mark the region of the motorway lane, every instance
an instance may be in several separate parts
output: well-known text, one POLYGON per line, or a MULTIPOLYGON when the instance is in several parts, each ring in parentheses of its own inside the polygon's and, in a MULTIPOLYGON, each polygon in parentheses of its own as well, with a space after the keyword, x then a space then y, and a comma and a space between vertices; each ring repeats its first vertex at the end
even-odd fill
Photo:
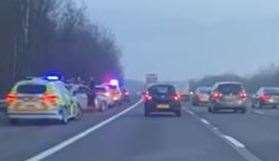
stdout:
POLYGON ((244 161, 244 159, 229 145, 209 130, 198 120, 193 117, 185 111, 180 119, 174 116, 168 116, 162 115, 146 118, 143 115, 143 106, 141 105, 134 109, 93 133, 87 136, 45 159, 48 161, 63 161, 61 160, 74 161, 78 160, 85 161, 186 161, 202 161, 206 160, 211 161, 244 161))
POLYGON ((251 109, 245 114, 227 112, 217 113, 216 114, 208 113, 206 107, 190 107, 190 110, 194 112, 199 118, 204 118, 210 123, 224 133, 229 135, 235 138, 242 143, 246 145, 247 149, 259 158, 264 161, 279 161, 279 155, 278 151, 279 147, 279 125, 278 127, 279 119, 279 109, 267 109, 259 110, 251 109))
POLYGON ((131 106, 126 104, 120 107, 116 107, 108 110, 103 113, 85 113, 83 119, 76 121, 70 121, 68 125, 62 125, 55 123, 45 123, 41 122, 33 123, 25 123, 14 126, 9 124, 7 119, 3 113, 0 113, 0 160, 3 161, 21 161, 27 159, 32 156, 38 153, 59 143, 64 140, 69 138, 86 129, 118 113, 129 106, 131 106))

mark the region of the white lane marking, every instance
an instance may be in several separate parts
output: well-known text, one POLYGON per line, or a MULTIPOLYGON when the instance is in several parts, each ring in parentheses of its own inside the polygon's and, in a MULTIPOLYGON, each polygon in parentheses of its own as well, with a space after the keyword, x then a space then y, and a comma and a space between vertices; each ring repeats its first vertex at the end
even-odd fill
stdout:
POLYGON ((216 127, 211 128, 214 130, 218 130, 218 128, 216 127))
POLYGON ((239 148, 245 148, 245 145, 243 144, 239 141, 232 137, 227 135, 223 135, 224 138, 230 142, 235 146, 239 148))
POLYGON ((202 118, 199 120, 205 124, 210 125, 210 123, 205 119, 202 118))
POLYGON ((253 112, 257 114, 263 115, 266 114, 262 111, 257 110, 253 110, 253 112))
MULTIPOLYGON (((245 159, 248 161, 263 161, 257 157, 257 156, 252 153, 247 149, 246 149, 245 145, 240 142, 237 140, 229 136, 227 136, 221 131, 216 127, 211 124, 209 125, 205 126, 215 134, 215 135, 223 140, 234 149, 245 159)), ((196 119, 202 120, 201 119, 203 118, 201 118, 194 113, 194 115, 191 115, 196 119)), ((189 113, 189 110, 184 109, 185 111, 189 113)))
POLYGON ((89 128, 86 130, 78 134, 73 137, 66 140, 44 151, 26 160, 27 161, 38 161, 44 159, 49 156, 59 151, 77 141, 85 137, 96 130, 102 127, 116 119, 133 109, 139 105, 142 101, 141 99, 140 101, 128 108, 117 114, 102 122, 89 128))
POLYGON ((190 114, 193 115, 195 114, 193 112, 189 110, 190 111, 186 111, 190 114))

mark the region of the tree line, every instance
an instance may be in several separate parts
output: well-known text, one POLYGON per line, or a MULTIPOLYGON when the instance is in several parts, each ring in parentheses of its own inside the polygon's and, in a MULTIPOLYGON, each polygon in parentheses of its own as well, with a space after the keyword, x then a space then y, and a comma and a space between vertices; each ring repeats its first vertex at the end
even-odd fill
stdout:
POLYGON ((121 55, 121 51, 116 44, 114 36, 110 31, 92 22, 87 15, 85 5, 73 0, 0 0, 0 70, 1 74, 0 79, 0 93, 10 88, 13 83, 27 76, 37 76, 46 71, 51 70, 61 71, 66 78, 76 77, 80 77, 85 79, 92 76, 100 82, 108 77, 123 78, 121 65, 119 60, 121 55))
POLYGON ((194 79, 190 80, 189 84, 191 89, 194 90, 198 87, 201 86, 212 86, 215 82, 222 81, 235 81, 242 82, 247 90, 250 92, 256 92, 260 87, 265 86, 275 86, 279 87, 279 66, 273 65, 271 65, 271 66, 263 68, 256 73, 250 76, 244 77, 245 76, 240 76, 236 74, 230 74, 232 73, 227 74, 213 75, 206 76, 200 79, 194 79))

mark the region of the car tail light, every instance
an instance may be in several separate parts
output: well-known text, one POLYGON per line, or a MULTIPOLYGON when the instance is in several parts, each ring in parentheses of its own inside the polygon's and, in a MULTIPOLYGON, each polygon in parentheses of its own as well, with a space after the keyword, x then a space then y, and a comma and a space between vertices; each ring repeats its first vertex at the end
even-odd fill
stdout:
POLYGON ((42 100, 44 104, 49 104, 49 103, 53 105, 56 105, 58 100, 58 97, 56 95, 52 94, 45 94, 41 97, 41 101, 42 100))
POLYGON ((144 99, 145 101, 149 101, 152 100, 152 96, 151 96, 147 93, 144 94, 144 99))
POLYGON ((109 92, 105 92, 104 94, 106 97, 110 97, 110 93, 109 92))
POLYGON ((240 98, 243 99, 247 99, 248 98, 248 94, 244 91, 241 91, 239 94, 240 98))
POLYGON ((172 99, 175 101, 179 101, 180 100, 180 96, 181 95, 177 94, 173 96, 172 95, 172 99))
POLYGON ((9 93, 5 98, 5 103, 9 105, 10 104, 14 103, 17 99, 17 95, 13 93, 9 93))
POLYGON ((223 96, 223 94, 219 92, 216 91, 211 94, 211 99, 215 101, 216 101, 222 98, 223 96))
POLYGON ((262 102, 266 102, 270 100, 271 96, 269 95, 263 94, 265 95, 263 95, 259 97, 262 102))

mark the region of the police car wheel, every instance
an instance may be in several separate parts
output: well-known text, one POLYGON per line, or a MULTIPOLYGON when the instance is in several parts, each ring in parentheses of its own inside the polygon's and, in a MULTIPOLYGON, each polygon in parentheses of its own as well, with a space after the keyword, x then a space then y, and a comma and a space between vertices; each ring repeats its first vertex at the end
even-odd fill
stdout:
POLYGON ((18 124, 18 120, 16 119, 9 119, 10 124, 14 124, 12 125, 18 124))
POLYGON ((82 117, 82 113, 83 115, 82 110, 80 105, 78 105, 77 108, 75 119, 78 120, 80 120, 82 117))
POLYGON ((181 110, 176 111, 175 113, 177 117, 181 117, 181 110))
POLYGON ((61 114, 62 118, 60 121, 62 124, 67 124, 68 122, 68 118, 66 112, 66 111, 64 108, 61 114))

